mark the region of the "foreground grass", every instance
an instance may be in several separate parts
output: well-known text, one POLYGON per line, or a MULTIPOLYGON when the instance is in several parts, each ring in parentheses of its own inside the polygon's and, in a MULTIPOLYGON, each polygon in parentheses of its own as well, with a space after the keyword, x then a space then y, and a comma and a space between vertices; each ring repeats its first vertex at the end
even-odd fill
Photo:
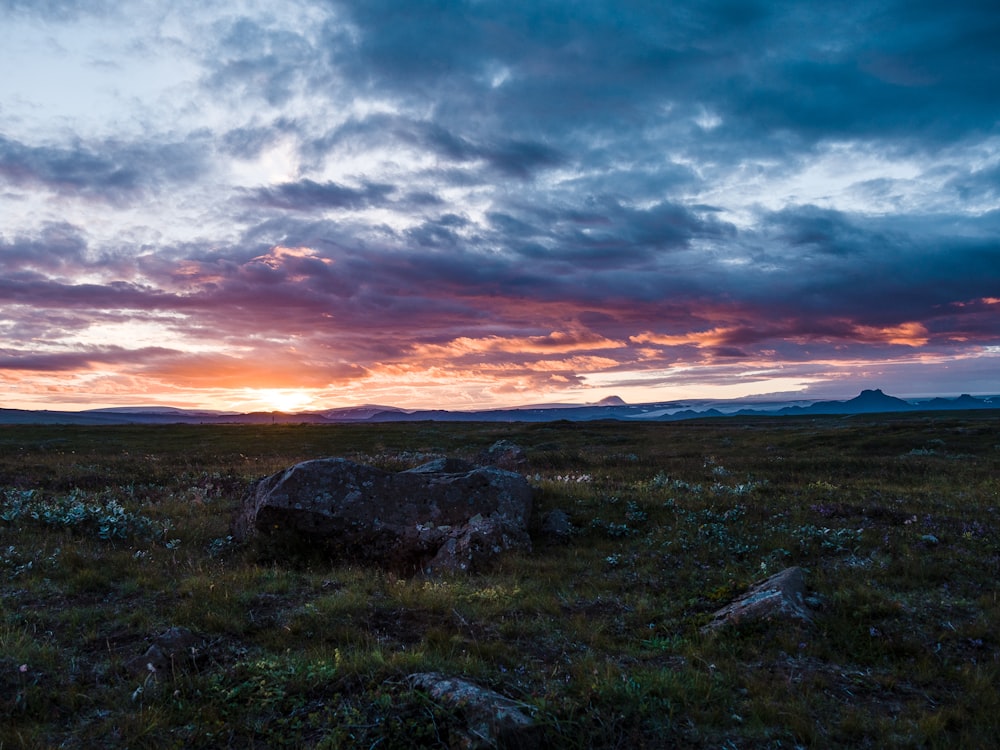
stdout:
POLYGON ((0 747, 458 747, 462 717, 409 687, 405 676, 426 670, 467 677, 523 703, 540 724, 540 742, 555 747, 990 747, 1000 742, 1000 612, 996 582, 1000 567, 1000 418, 986 415, 724 420, 660 424, 416 424, 352 426, 5 427, 0 436, 0 747), (465 578, 418 579, 302 555, 280 560, 228 539, 228 520, 249 481, 301 460, 334 454, 401 470, 442 454, 470 457, 501 437, 519 443, 529 455, 527 474, 537 490, 534 553, 504 557, 489 573, 465 578), (816 608, 815 624, 773 623, 702 634, 713 612, 754 581, 790 565, 804 566, 816 608), (195 653, 165 673, 135 672, 129 664, 172 625, 188 628, 199 637, 195 653), (545 539, 538 518, 555 507, 569 514, 578 532, 566 542, 545 539))

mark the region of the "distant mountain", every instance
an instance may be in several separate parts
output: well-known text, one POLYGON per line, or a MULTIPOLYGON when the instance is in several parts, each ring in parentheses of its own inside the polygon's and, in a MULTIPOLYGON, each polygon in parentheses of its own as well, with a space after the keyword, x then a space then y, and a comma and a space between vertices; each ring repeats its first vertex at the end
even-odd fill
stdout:
POLYGON ((600 400, 597 404, 599 406, 625 406, 627 405, 625 401, 616 395, 612 395, 600 400))
POLYGON ((674 421, 703 418, 724 418, 734 416, 777 416, 840 415, 926 411, 1000 409, 1000 397, 977 398, 967 394, 954 398, 935 398, 909 401, 885 394, 881 389, 863 390, 857 397, 843 401, 802 402, 794 405, 757 404, 757 408, 739 408, 741 401, 701 401, 696 404, 676 402, 630 405, 617 396, 611 396, 591 405, 546 405, 474 411, 422 410, 412 411, 390 406, 367 405, 314 412, 285 413, 281 412, 256 412, 243 414, 180 409, 173 407, 117 407, 76 412, 61 411, 0 409, 0 424, 168 424, 175 423, 206 424, 291 424, 377 423, 407 421, 449 421, 524 422, 612 420, 631 421, 674 421))
POLYGON ((914 406, 922 410, 982 409, 997 408, 997 402, 994 400, 988 400, 978 399, 967 394, 963 394, 955 399, 950 399, 938 397, 922 402, 915 402, 914 406))

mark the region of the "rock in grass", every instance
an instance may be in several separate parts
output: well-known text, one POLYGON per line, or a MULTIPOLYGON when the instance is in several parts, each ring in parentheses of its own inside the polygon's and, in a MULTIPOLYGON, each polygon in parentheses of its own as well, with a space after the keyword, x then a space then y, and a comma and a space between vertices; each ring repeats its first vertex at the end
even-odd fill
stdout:
POLYGON ((156 638, 143 655, 135 657, 126 663, 126 667, 131 674, 138 676, 142 675, 156 679, 170 677, 194 663, 198 655, 198 650, 201 640, 185 627, 171 627, 156 638))
POLYGON ((790 567, 754 585, 744 594, 730 604, 714 613, 712 621, 704 627, 703 632, 747 621, 790 619, 806 622, 812 622, 811 612, 806 604, 806 583, 804 571, 799 567, 790 567))
POLYGON ((412 687, 427 692, 432 699, 460 713, 466 725, 458 746, 472 750, 491 748, 538 748, 538 737, 534 720, 524 712, 525 705, 492 690, 482 687, 464 679, 447 677, 438 673, 418 673, 410 676, 409 681, 412 687))
POLYGON ((238 541, 258 534, 291 537, 296 545, 307 544, 338 559, 377 563, 397 570, 470 571, 483 566, 501 552, 511 549, 531 549, 527 526, 531 510, 532 489, 521 475, 493 467, 475 467, 445 459, 406 471, 395 473, 337 458, 306 461, 265 478, 250 487, 233 522, 233 535, 238 541))
POLYGON ((520 471, 527 465, 527 457, 523 449, 513 442, 501 439, 495 442, 488 448, 480 452, 477 458, 478 464, 484 466, 493 466, 512 471, 520 471))

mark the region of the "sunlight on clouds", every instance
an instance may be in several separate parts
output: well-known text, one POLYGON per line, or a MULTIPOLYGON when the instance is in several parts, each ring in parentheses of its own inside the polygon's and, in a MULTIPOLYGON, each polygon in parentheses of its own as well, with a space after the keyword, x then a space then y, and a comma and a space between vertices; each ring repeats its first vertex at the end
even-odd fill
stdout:
POLYGON ((692 345, 700 348, 720 345, 726 342, 727 336, 735 330, 734 328, 717 327, 707 331, 695 332, 678 335, 656 334, 652 332, 646 332, 629 337, 630 342, 638 344, 652 344, 664 346, 677 346, 692 345))
POLYGON ((477 353, 493 352, 539 354, 565 353, 598 349, 616 349, 625 347, 623 343, 605 338, 588 332, 568 332, 554 331, 544 336, 514 337, 492 336, 480 338, 459 337, 446 344, 416 344, 411 347, 412 353, 421 358, 451 357, 477 353))
POLYGON ((283 138, 261 152, 254 160, 244 160, 233 158, 229 163, 230 175, 237 183, 247 187, 273 185, 289 182, 297 179, 301 165, 297 144, 292 138, 283 138))
MULTIPOLYGON (((254 257, 249 263, 260 263, 272 269, 283 268, 285 258, 309 258, 320 262, 325 265, 333 265, 334 260, 320 255, 318 251, 310 247, 303 246, 299 247, 288 247, 277 245, 270 249, 268 253, 254 257)), ((287 280, 297 281, 307 277, 300 275, 290 275, 287 280)))
POLYGON ((721 125, 723 121, 719 115, 709 110, 701 105, 699 114, 694 119, 695 123, 703 130, 709 131, 713 130, 721 125))
POLYGON ((929 340, 929 333, 923 324, 916 322, 909 322, 896 326, 886 327, 854 326, 854 332, 861 340, 871 342, 882 342, 890 344, 917 347, 926 345, 929 340))
MULTIPOLYGON (((129 348, 156 347, 172 348, 192 353, 219 351, 219 344, 214 341, 206 341, 187 336, 175 328, 183 320, 182 316, 165 314, 153 317, 146 316, 131 320, 92 322, 87 328, 69 333, 65 336, 52 338, 51 343, 66 347, 77 348, 83 346, 121 346, 129 348)), ((117 316, 140 313, 132 311, 121 310, 107 313, 117 316)))
POLYGON ((705 174, 705 191, 697 195, 697 199, 723 208, 727 220, 741 227, 750 227, 758 223, 760 208, 777 211, 792 205, 814 205, 837 210, 867 214, 891 212, 900 209, 899 200, 911 207, 939 197, 923 193, 924 185, 917 180, 931 165, 907 157, 893 158, 873 145, 858 141, 828 142, 809 158, 791 167, 785 161, 754 159, 727 166, 724 173, 716 173, 709 167, 705 174), (881 199, 862 187, 875 182, 892 182, 893 192, 881 199))
POLYGON ((498 373, 478 366, 466 368, 455 366, 441 367, 412 363, 377 364, 370 368, 364 378, 340 384, 331 395, 336 405, 370 403, 405 405, 410 408, 463 410, 509 406, 513 403, 537 402, 561 391, 572 380, 547 371, 537 373, 529 371, 498 373))

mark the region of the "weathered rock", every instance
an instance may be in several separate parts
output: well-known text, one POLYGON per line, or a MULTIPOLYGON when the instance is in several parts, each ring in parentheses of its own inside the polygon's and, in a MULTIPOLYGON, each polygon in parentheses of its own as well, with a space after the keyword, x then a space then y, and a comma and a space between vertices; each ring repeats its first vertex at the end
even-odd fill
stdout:
POLYGON ((527 529, 533 491, 521 475, 493 467, 477 467, 445 458, 397 474, 338 458, 306 461, 251 485, 233 522, 233 537, 240 541, 256 534, 292 534, 338 558, 380 563, 396 569, 473 570, 507 549, 531 549, 527 529))
POLYGON ((198 646, 202 641, 185 627, 172 627, 155 639, 143 655, 135 657, 127 662, 125 666, 132 675, 146 675, 158 679, 172 675, 193 664, 198 655, 198 646))
POLYGON ((409 677, 410 684, 415 688, 426 691, 434 700, 460 711, 466 723, 466 728, 460 740, 460 747, 476 750, 484 750, 488 748, 534 748, 538 746, 539 738, 534 720, 524 711, 525 705, 500 694, 461 678, 449 678, 437 673, 417 673, 409 677))
POLYGON ((480 452, 477 457, 477 463, 482 466, 494 466, 511 471, 520 471, 527 463, 527 456, 521 447, 509 440, 498 440, 488 448, 480 452))
POLYGON ((812 615, 806 603, 806 584, 804 571, 798 567, 790 567, 751 587, 747 592, 731 603, 715 613, 711 622, 702 629, 706 631, 747 621, 791 619, 807 622, 812 622, 812 615))

